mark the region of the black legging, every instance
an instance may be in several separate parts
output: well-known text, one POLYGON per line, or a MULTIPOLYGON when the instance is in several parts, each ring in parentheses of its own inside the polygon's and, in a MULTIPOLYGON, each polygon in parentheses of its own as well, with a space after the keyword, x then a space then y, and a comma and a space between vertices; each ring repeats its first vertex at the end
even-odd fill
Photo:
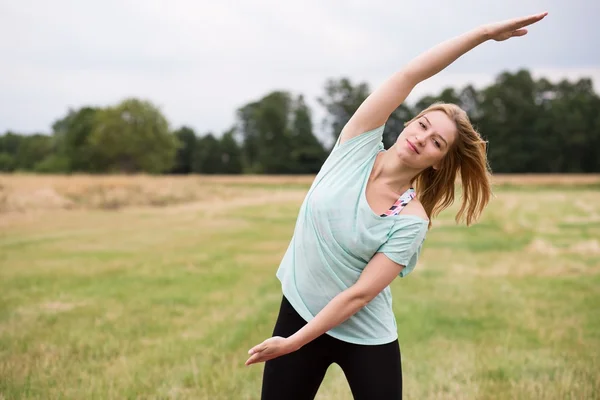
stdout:
MULTIPOLYGON (((328 367, 333 363, 338 363, 347 378, 354 400, 394 400, 402 398, 402 379, 400 351, 398 341, 382 345, 359 345, 345 342, 324 334, 297 351, 266 362, 264 369, 261 400, 305 400, 314 399, 328 367)), ((272 336, 289 337, 305 325, 306 321, 299 315, 284 296, 282 301, 278 318, 272 336)))

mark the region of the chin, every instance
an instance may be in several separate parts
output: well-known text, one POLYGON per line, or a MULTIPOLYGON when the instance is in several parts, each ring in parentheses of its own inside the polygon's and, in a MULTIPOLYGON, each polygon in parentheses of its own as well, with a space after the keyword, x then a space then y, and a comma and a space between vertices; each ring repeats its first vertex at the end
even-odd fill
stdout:
POLYGON ((399 156, 406 156, 406 153, 404 148, 403 150, 399 143, 397 143, 390 149, 393 149, 395 154, 399 156))
POLYGON ((392 148, 394 149, 394 153, 403 160, 408 160, 414 157, 414 156, 418 156, 418 154, 414 153, 404 146, 402 146, 398 144, 397 144, 392 148))
POLYGON ((402 150, 397 147, 399 146, 396 146, 393 148, 389 150, 393 150, 393 152, 397 158, 404 162, 405 158, 406 160, 406 155, 402 150))
POLYGON ((403 149, 394 148, 394 153, 398 159, 402 162, 402 164, 409 166, 412 168, 415 161, 412 156, 414 156, 403 149))
POLYGON ((422 154, 416 154, 407 149, 404 149, 399 146, 395 146, 389 150, 394 150, 394 153, 403 164, 411 168, 418 170, 422 170, 427 168, 432 165, 426 164, 428 165, 420 165, 425 161, 422 154), (415 160, 415 156, 419 158, 415 160))

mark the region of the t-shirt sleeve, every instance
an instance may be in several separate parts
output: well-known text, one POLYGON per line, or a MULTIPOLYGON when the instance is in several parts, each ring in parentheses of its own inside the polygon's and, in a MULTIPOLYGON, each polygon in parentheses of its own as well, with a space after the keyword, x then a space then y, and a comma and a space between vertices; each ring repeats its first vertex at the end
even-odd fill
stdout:
POLYGON ((384 149, 382 138, 385 125, 360 134, 350 139, 340 143, 341 136, 337 139, 334 146, 317 175, 311 187, 311 191, 324 179, 328 176, 335 177, 341 170, 346 174, 358 169, 363 168, 365 163, 369 162, 374 156, 384 149))
POLYGON ((355 151, 365 148, 365 147, 371 149, 382 144, 383 133, 385 128, 385 124, 378 127, 360 134, 342 143, 340 143, 342 135, 339 135, 332 150, 332 154, 336 152, 355 151))
POLYGON ((384 254, 393 261, 404 266, 399 275, 401 278, 407 276, 416 266, 428 228, 428 222, 416 218, 401 219, 396 223, 388 236, 388 239, 377 251, 384 254))
POLYGON ((371 156, 377 153, 383 149, 383 133, 385 124, 377 128, 360 134, 340 144, 341 135, 338 137, 332 150, 324 164, 323 168, 327 170, 342 165, 351 163, 355 164, 359 160, 366 160, 371 156))

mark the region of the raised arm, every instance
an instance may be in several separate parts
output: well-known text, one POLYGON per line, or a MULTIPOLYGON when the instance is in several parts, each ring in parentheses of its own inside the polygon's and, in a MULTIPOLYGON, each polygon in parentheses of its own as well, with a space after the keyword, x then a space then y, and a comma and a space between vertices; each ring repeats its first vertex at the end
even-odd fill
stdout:
POLYGON ((389 78, 364 101, 343 129, 341 134, 340 143, 358 135, 383 125, 395 109, 402 104, 417 84, 431 77, 444 69, 460 57, 477 46, 489 40, 502 41, 511 38, 525 35, 528 31, 523 28, 543 19, 548 13, 543 13, 484 25, 437 45, 416 57, 389 78))

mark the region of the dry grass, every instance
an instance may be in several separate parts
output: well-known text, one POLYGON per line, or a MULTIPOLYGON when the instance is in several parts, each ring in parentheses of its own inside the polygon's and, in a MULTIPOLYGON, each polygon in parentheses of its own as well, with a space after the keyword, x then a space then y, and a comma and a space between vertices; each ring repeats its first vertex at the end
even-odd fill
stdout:
POLYGON ((175 204, 193 203, 198 201, 215 203, 223 199, 248 196, 256 197, 256 192, 265 192, 261 186, 273 187, 294 184, 306 184, 309 180, 304 177, 243 177, 183 176, 150 176, 146 175, 124 176, 87 176, 83 175, 65 176, 21 175, 0 175, 0 213, 25 212, 44 210, 73 209, 117 209, 134 206, 155 206, 162 207, 175 204))
POLYGON ((568 185, 590 185, 600 183, 600 174, 497 174, 493 176, 492 180, 494 184, 532 185, 559 185, 563 186, 568 185))
MULTIPOLYGON (((271 333, 281 294, 273 274, 291 236, 296 213, 311 180, 306 177, 104 177, 0 176, 1 192, 12 198, 0 217, 0 399, 94 398, 203 399, 259 399, 261 367, 243 368, 247 349, 271 333), (51 200, 50 192, 73 202, 70 206, 51 200), (117 198, 118 207, 105 207, 102 198, 117 198)), ((570 179, 565 186, 556 183, 562 177, 541 177, 532 184, 550 187, 524 189, 531 178, 514 176, 500 184, 515 185, 498 191, 480 223, 468 229, 453 224, 457 204, 442 214, 430 232, 418 267, 410 277, 393 283, 394 307, 398 320, 407 399, 592 399, 600 396, 600 341, 598 320, 600 261, 600 191, 593 187, 599 177, 570 179), (564 188, 576 181, 579 187, 564 188)), ((341 369, 331 366, 316 399, 321 400, 351 399, 350 392, 341 369)))
MULTIPOLYGON (((70 176, 54 175, 14 175, 0 174, 0 213, 23 212, 43 210, 72 209, 116 209, 135 206, 155 206, 162 207, 177 204, 193 203, 198 201, 215 203, 223 199, 230 199, 237 196, 256 197, 256 192, 265 189, 297 187, 308 187, 314 176, 249 176, 245 175, 221 176, 190 175, 186 176, 112 175, 74 175, 70 176)), ((495 185, 589 185, 600 184, 600 175, 497 175, 493 177, 495 185)))

